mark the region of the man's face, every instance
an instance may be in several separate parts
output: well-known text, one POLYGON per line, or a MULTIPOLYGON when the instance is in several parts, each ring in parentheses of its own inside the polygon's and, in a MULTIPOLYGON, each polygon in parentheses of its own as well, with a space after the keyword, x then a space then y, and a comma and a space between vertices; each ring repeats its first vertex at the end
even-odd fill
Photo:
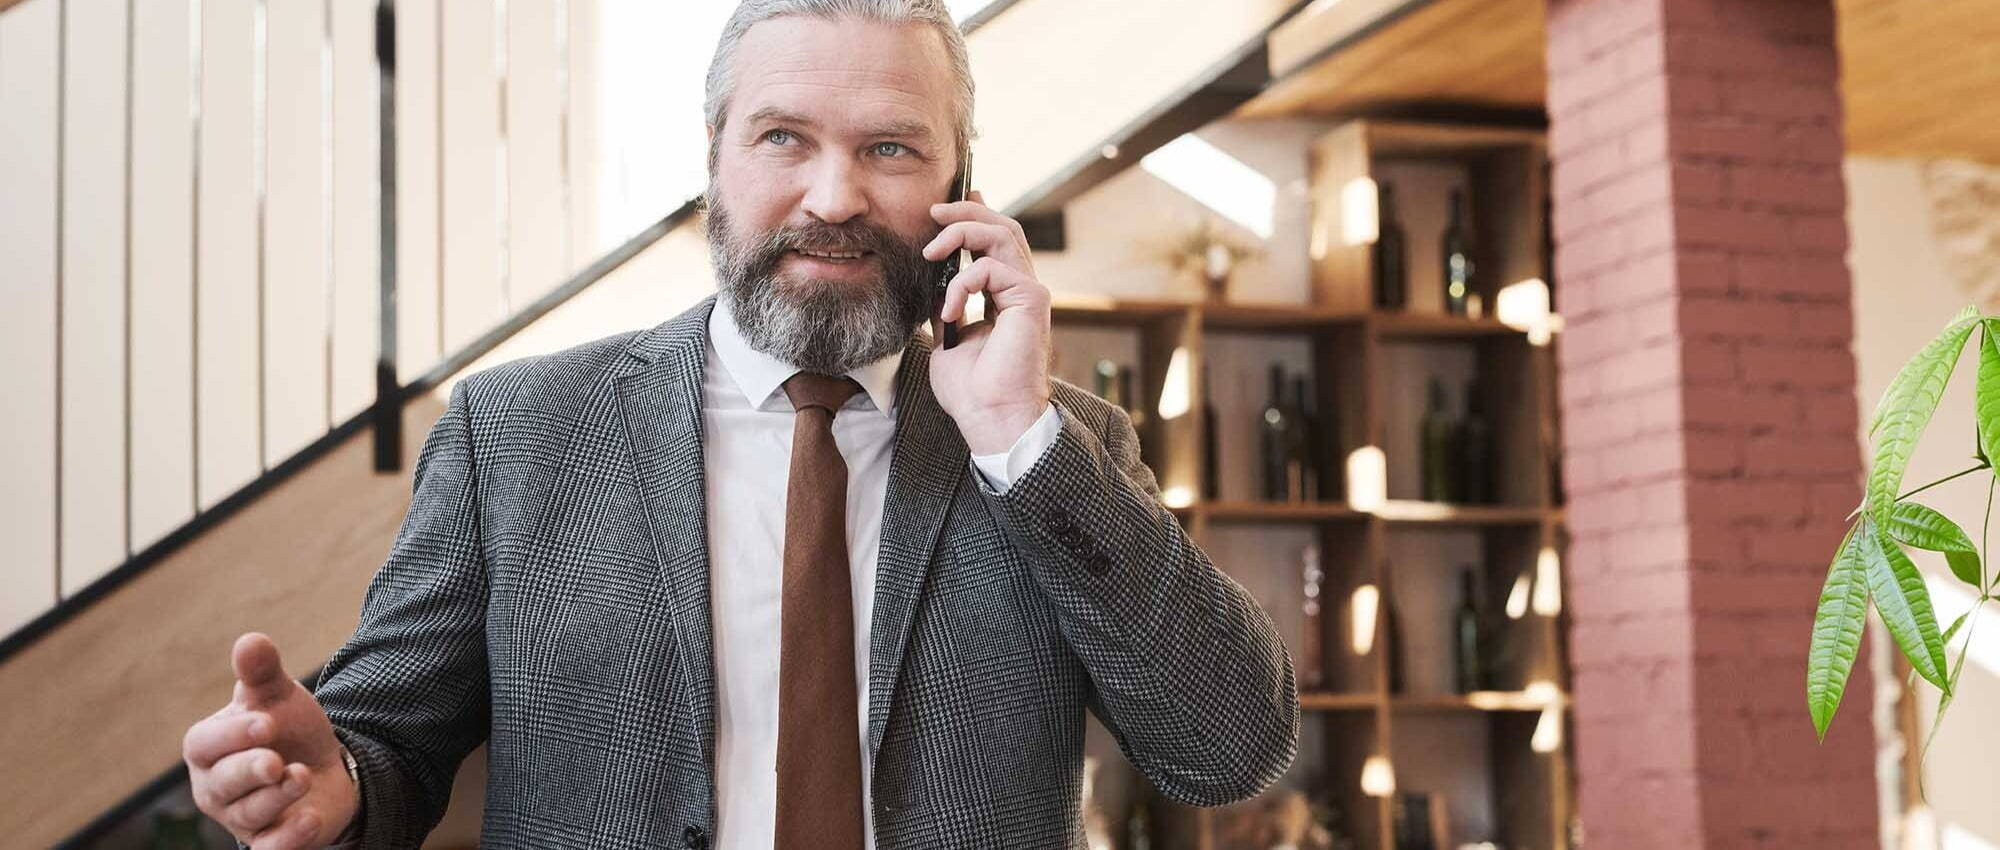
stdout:
POLYGON ((709 133, 713 156, 708 196, 710 241, 721 289, 732 300, 739 325, 753 346, 809 370, 838 373, 899 350, 929 310, 931 280, 921 249, 939 230, 929 206, 945 199, 957 166, 951 105, 951 75, 940 37, 921 27, 781 16, 758 24, 746 33, 735 59, 735 88, 722 131, 709 133))

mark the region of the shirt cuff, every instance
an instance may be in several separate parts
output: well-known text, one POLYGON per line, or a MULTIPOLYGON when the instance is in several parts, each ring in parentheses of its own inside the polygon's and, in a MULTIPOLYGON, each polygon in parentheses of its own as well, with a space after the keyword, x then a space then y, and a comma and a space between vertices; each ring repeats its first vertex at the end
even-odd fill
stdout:
POLYGON ((1054 405, 1050 403, 1040 417, 1004 452, 971 456, 974 466, 991 490, 998 494, 1004 494, 1019 477, 1032 467, 1056 440, 1061 431, 1062 419, 1054 405))

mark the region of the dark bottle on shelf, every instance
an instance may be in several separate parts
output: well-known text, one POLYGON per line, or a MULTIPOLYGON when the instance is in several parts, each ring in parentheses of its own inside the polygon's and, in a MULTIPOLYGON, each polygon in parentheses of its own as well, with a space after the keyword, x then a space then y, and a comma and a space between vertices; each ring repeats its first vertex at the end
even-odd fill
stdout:
POLYGON ((1099 359, 1094 366, 1094 391, 1098 397, 1114 404, 1120 404, 1117 392, 1118 365, 1109 359, 1099 359))
POLYGON ((1263 472, 1263 498, 1272 501, 1284 501, 1288 495, 1288 467, 1290 427, 1289 414, 1284 403, 1283 382, 1283 366, 1274 364, 1270 369, 1268 404, 1260 414, 1260 444, 1263 472))
POLYGON ((1475 595, 1475 577, 1470 566, 1460 569, 1461 603, 1453 617, 1453 651, 1455 692, 1462 694, 1487 688, 1481 643, 1481 618, 1475 595))
POLYGON ((1117 391, 1120 398, 1120 406, 1127 412, 1134 430, 1141 438, 1140 447, 1141 461, 1151 466, 1151 454, 1147 449, 1146 431, 1149 418, 1146 402, 1142 393, 1135 391, 1135 369, 1128 367, 1119 367, 1117 378, 1117 391))
POLYGON ((1402 638, 1392 594, 1385 589, 1380 594, 1380 613, 1383 631, 1383 647, 1387 654, 1386 662, 1387 666, 1388 689, 1391 694, 1403 694, 1406 688, 1402 638))
POLYGON ((1307 388, 1307 378, 1298 375, 1293 382, 1293 424, 1292 458, 1287 466, 1293 471, 1294 481, 1291 495, 1294 500, 1315 501, 1322 499, 1316 447, 1319 423, 1310 403, 1307 388))
POLYGON ((1474 503, 1490 503, 1495 501, 1492 470, 1492 439, 1491 428, 1483 412, 1483 406, 1476 386, 1468 385, 1466 392, 1466 414, 1458 430, 1457 442, 1459 458, 1456 464, 1463 489, 1463 501, 1474 503))
POLYGON ((1217 412, 1212 400, 1212 387, 1208 367, 1205 362, 1202 366, 1202 421, 1201 436, 1203 447, 1202 498, 1213 501, 1219 498, 1219 453, 1217 435, 1218 423, 1217 412))
POLYGON ((1324 574, 1321 564, 1321 550, 1317 542, 1308 542, 1301 552, 1301 563, 1303 631, 1302 649, 1297 663, 1298 689, 1313 691, 1325 686, 1323 641, 1322 604, 1324 574))
POLYGON ((1371 250, 1374 303, 1378 309, 1399 310, 1406 308, 1408 288, 1406 242, 1397 216, 1392 185, 1378 182, 1378 236, 1371 250))
POLYGON ((1452 450, 1453 423, 1447 418, 1445 390, 1440 380, 1432 379, 1428 386, 1428 405, 1420 423, 1421 499, 1433 502, 1448 502, 1457 500, 1454 469, 1456 462, 1452 450))
POLYGON ((1474 271, 1470 246, 1465 227, 1464 194, 1462 190, 1454 190, 1451 194, 1449 218, 1442 240, 1442 265, 1441 270, 1446 312, 1452 315, 1462 316, 1467 314, 1467 299, 1473 290, 1474 271))

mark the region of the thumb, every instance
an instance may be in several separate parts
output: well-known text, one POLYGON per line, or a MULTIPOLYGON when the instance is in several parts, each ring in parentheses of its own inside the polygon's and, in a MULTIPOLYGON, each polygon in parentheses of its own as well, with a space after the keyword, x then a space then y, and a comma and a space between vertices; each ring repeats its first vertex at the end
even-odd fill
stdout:
POLYGON ((288 693, 291 683, 284 671, 279 653, 274 643, 266 634, 251 632, 240 636, 232 648, 232 664, 237 681, 235 699, 246 707, 254 708, 276 701, 288 693))

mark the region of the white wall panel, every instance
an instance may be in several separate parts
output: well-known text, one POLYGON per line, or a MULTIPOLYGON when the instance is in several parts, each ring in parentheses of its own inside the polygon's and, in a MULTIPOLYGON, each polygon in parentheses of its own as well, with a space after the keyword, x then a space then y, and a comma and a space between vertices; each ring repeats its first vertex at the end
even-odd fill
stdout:
POLYGON ((372 404, 379 331, 379 196, 378 189, 379 115, 378 82, 375 62, 374 3, 349 1, 332 3, 332 274, 332 419, 337 425, 372 404))
POLYGON ((599 106, 598 89, 601 64, 596 31, 600 0, 561 0, 566 20, 561 23, 568 38, 563 50, 568 79, 567 189, 569 193, 569 231, 565 271, 572 274, 604 253, 599 247, 598 208, 600 193, 597 186, 599 106))
POLYGON ((506 316, 504 268, 501 255, 501 183, 499 91, 496 56, 498 18, 493 0, 454 0, 445 5, 442 53, 442 220, 443 284, 440 306, 443 318, 442 344, 446 354, 462 348, 506 316))
POLYGON ((124 0, 67 0, 68 25, 65 30, 65 85, 62 227, 62 421, 61 594, 69 596, 123 561, 126 553, 125 448, 125 252, 126 8, 124 0))
POLYGON ((441 0, 400 0, 396 5, 396 34, 397 230, 396 258, 397 276, 398 373, 405 382, 425 373, 439 358, 439 167, 438 40, 441 0))
POLYGON ((58 208, 57 151, 59 8, 58 0, 28 0, 0 15, 0 116, 0 176, 0 252, 0 315, 6 316, 8 332, 0 334, 0 398, 0 482, 0 530, 9 542, 0 561, 0 633, 10 633, 56 602, 56 494, 57 264, 56 212, 58 208))
POLYGON ((264 466, 273 467, 325 433, 328 427, 329 286, 328 243, 327 97, 324 48, 326 33, 322 2, 267 2, 267 48, 265 56, 266 200, 264 222, 263 404, 265 421, 264 466))
POLYGON ((194 162, 193 89, 196 69, 190 48, 195 25, 192 0, 162 0, 134 4, 131 218, 131 459, 131 530, 133 551, 142 550, 191 518, 194 510, 194 356, 193 352, 194 162))
POLYGON ((198 500, 201 508, 211 506, 260 474, 258 227, 257 203, 259 142, 254 113, 256 103, 255 0, 201 0, 202 31, 201 113, 197 255, 197 358, 198 500))
POLYGON ((565 244, 568 237, 565 220, 562 100, 564 95, 559 50, 561 3, 557 0, 506 0, 506 140, 508 179, 507 204, 510 301, 516 310, 556 286, 566 274, 565 244))

